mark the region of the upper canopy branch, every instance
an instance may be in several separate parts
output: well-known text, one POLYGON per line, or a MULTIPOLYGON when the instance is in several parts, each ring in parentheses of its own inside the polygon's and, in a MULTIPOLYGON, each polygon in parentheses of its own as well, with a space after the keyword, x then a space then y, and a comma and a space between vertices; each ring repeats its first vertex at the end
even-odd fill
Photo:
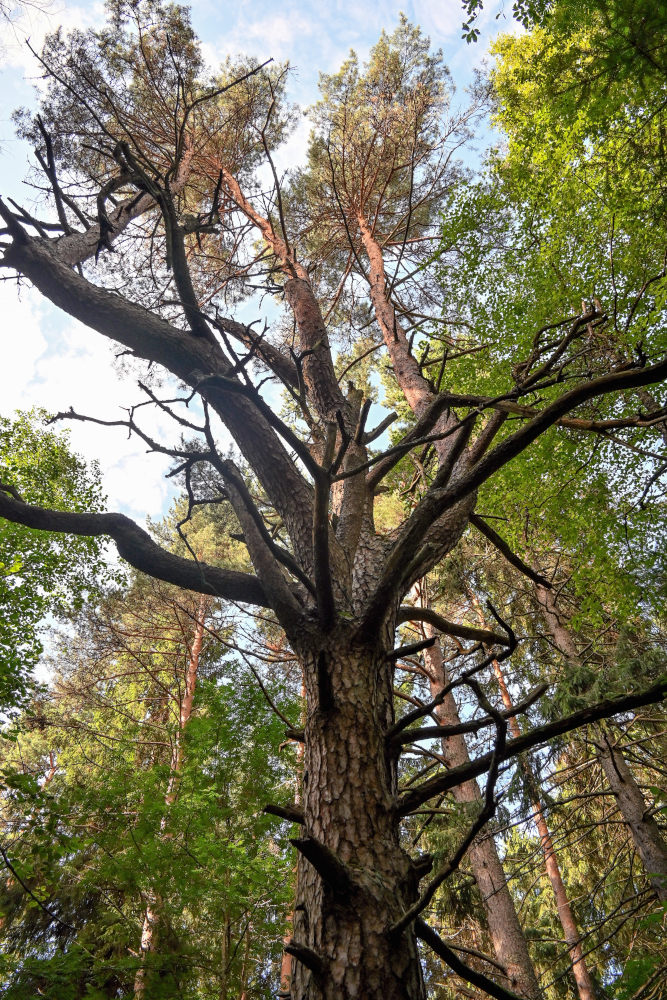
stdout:
POLYGON ((189 385, 196 387, 227 426, 245 457, 283 518, 296 544, 310 537, 310 488, 271 427, 257 394, 249 395, 241 384, 226 378, 232 365, 214 339, 192 336, 121 296, 96 286, 67 267, 58 257, 58 245, 26 236, 0 201, 0 212, 15 228, 13 244, 5 253, 1 266, 13 268, 27 277, 53 303, 103 335, 124 345, 138 356, 161 365, 189 385), (206 386, 200 385, 202 373, 219 373, 220 381, 206 386))
POLYGON ((627 363, 609 373, 581 383, 566 392, 518 430, 504 440, 466 472, 453 477, 446 464, 438 473, 429 489, 401 528, 386 563, 384 572, 367 606, 363 627, 372 627, 380 622, 396 592, 410 582, 409 575, 415 579, 429 571, 441 555, 436 546, 428 546, 429 530, 445 512, 473 493, 497 471, 519 454, 565 414, 590 399, 610 393, 663 381, 667 376, 667 358, 653 365, 627 363), (423 558, 421 566, 415 554, 423 558), (396 572, 399 566, 403 575, 396 572))

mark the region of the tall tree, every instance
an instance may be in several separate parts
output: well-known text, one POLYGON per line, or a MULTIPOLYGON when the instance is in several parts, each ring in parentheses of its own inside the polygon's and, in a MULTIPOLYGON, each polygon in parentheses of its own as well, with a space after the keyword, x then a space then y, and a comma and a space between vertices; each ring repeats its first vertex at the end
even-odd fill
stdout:
POLYGON ((99 996, 226 996, 249 982, 257 995, 270 996, 271 959, 278 960, 276 929, 283 895, 277 882, 288 881, 290 861, 279 839, 268 836, 272 821, 261 812, 262 804, 290 775, 290 765, 277 755, 284 724, 274 716, 254 680, 228 653, 235 639, 229 613, 208 596, 191 594, 139 577, 130 588, 89 609, 57 646, 57 671, 48 694, 16 724, 3 765, 0 798, 1 843, 8 877, 0 895, 3 991, 15 999, 41 994, 50 997, 99 996))
MULTIPOLYGON (((6 712, 24 706, 35 685, 32 673, 42 651, 41 633, 45 618, 82 605, 87 593, 102 584, 104 565, 99 541, 90 539, 62 538, 26 531, 18 525, 4 521, 0 528, 0 710, 6 712)), ((43 412, 17 414, 14 419, 0 418, 0 482, 17 497, 65 510, 100 510, 104 504, 97 467, 90 468, 69 448, 67 435, 46 429, 47 414, 43 412)))
MULTIPOLYGON (((495 785, 500 765, 554 735, 664 697, 665 684, 599 703, 507 740, 507 716, 476 686, 482 716, 474 724, 493 733, 486 753, 401 788, 398 781, 402 734, 436 707, 424 704, 396 721, 393 700, 396 629, 404 613, 414 619, 417 608, 400 606, 409 590, 457 546, 474 512, 478 490, 556 424, 593 399, 612 407, 624 391, 660 383, 667 375, 665 353, 649 336, 631 360, 589 359, 580 349, 591 325, 602 327, 608 316, 595 306, 566 317, 554 303, 548 338, 539 326, 520 364, 508 336, 500 390, 457 392, 456 370, 444 374, 450 352, 468 354, 481 345, 447 335, 437 377, 428 378, 414 352, 416 329, 433 297, 427 273, 410 284, 411 251, 429 236, 428 227, 456 173, 448 168, 460 131, 442 124, 444 78, 424 39, 405 22, 378 43, 362 72, 349 63, 317 113, 311 174, 283 196, 271 154, 289 126, 290 112, 282 107, 283 72, 230 63, 216 79, 206 80, 186 15, 180 8, 116 0, 109 32, 51 39, 41 59, 50 84, 39 119, 24 120, 23 132, 35 139, 56 214, 46 223, 23 209, 0 205, 6 229, 2 266, 28 280, 50 301, 129 352, 138 368, 147 363, 186 388, 165 398, 143 379, 144 400, 168 409, 195 442, 172 446, 147 438, 135 409, 126 422, 129 429, 179 460, 192 505, 229 500, 254 572, 174 554, 120 514, 68 513, 22 501, 11 489, 0 492, 0 515, 34 529, 114 538, 123 558, 150 575, 198 592, 246 604, 276 618, 300 664, 306 691, 302 806, 280 811, 302 824, 293 941, 292 996, 312 1000, 356 997, 421 1000, 425 993, 417 937, 472 983, 496 997, 511 997, 507 987, 461 962, 422 916, 436 888, 456 868, 471 841, 496 810, 495 785), (367 431, 370 403, 348 368, 345 393, 335 371, 335 342, 347 322, 331 311, 332 272, 337 269, 349 309, 366 311, 391 366, 391 381, 405 423, 393 447, 371 451, 387 421, 367 431), (482 774, 486 779, 480 807, 443 869, 420 891, 429 860, 412 857, 401 841, 402 820, 426 802, 482 774), (402 456, 433 444, 436 456, 396 528, 375 527, 373 500, 402 456), (227 315, 230 306, 258 285, 285 299, 287 321, 273 338, 227 315), (289 393, 300 417, 296 424, 284 421, 259 390, 267 370, 289 393), (329 170, 329 213, 339 239, 327 259, 325 221, 313 192, 329 170), (215 443, 215 418, 224 422, 247 466, 223 454, 215 443), (196 396, 202 409, 194 418, 183 407, 196 396), (268 193, 262 164, 277 183, 268 193)), ((479 638, 501 650, 515 648, 513 629, 500 619, 479 638)), ((438 615, 435 629, 458 633, 461 628, 438 615)), ((459 316, 455 299, 444 309, 450 328, 459 316)))

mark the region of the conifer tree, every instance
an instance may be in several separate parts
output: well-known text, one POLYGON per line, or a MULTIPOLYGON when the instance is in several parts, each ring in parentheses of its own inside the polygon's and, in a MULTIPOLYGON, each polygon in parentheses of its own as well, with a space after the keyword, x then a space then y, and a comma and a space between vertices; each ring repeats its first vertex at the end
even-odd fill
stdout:
MULTIPOLYGON (((2 201, 4 267, 30 281, 47 299, 121 347, 139 373, 142 402, 170 411, 185 438, 172 445, 147 436, 136 407, 123 423, 155 449, 174 456, 191 506, 230 503, 252 568, 238 568, 217 557, 175 553, 123 515, 63 511, 24 501, 10 485, 0 490, 0 515, 32 529, 113 538, 123 559, 155 579, 217 599, 240 602, 281 628, 304 677, 306 724, 287 731, 304 746, 301 806, 272 803, 268 810, 301 826, 293 933, 291 993, 300 1000, 423 1000, 425 990, 418 938, 467 982, 497 998, 537 995, 512 964, 488 976, 462 961, 424 918, 435 891, 458 867, 474 839, 496 813, 499 769, 530 749, 582 726, 662 699, 664 679, 566 713, 508 739, 508 715, 474 679, 496 658, 516 651, 518 635, 500 611, 492 611, 493 629, 477 629, 456 677, 476 696, 471 731, 483 733, 479 754, 400 785, 404 740, 421 741, 420 722, 442 704, 448 690, 396 717, 393 689, 396 660, 434 645, 434 635, 408 649, 394 646, 401 621, 425 621, 442 634, 470 639, 470 626, 405 601, 414 586, 456 550, 470 524, 486 529, 475 509, 480 496, 515 496, 511 480, 514 459, 539 455, 561 430, 594 433, 619 425, 632 436, 657 419, 632 410, 625 394, 664 382, 667 366, 658 325, 646 321, 640 348, 627 342, 622 359, 587 347, 612 324, 612 312, 592 299, 574 311, 556 294, 541 302, 547 318, 528 308, 505 325, 502 342, 489 345, 470 318, 494 303, 463 267, 439 283, 419 247, 428 247, 460 176, 453 157, 473 112, 446 118, 447 77, 419 31, 404 22, 380 40, 362 69, 352 57, 338 76, 324 79, 307 172, 282 186, 272 155, 293 120, 284 100, 285 68, 237 62, 208 78, 185 11, 150 0, 114 0, 107 31, 50 38, 41 59, 49 82, 39 117, 21 119, 22 134, 34 140, 52 199, 48 221, 2 201), (442 865, 425 881, 434 859, 412 855, 402 836, 410 814, 481 775, 485 790, 442 865), (337 348, 349 348, 359 322, 370 325, 398 413, 372 419, 366 381, 336 371, 337 348), (404 494, 396 524, 375 522, 375 501, 410 454, 421 460, 421 474, 404 494), (285 305, 285 318, 260 331, 228 313, 259 286, 285 305), (297 417, 285 420, 261 391, 267 377, 285 388, 297 417), (224 422, 241 457, 226 455, 216 443, 216 420, 224 422), (148 378, 155 369, 176 384, 164 392, 148 378), (392 422, 398 429, 389 447, 381 436, 392 422)), ((623 312, 629 329, 654 315, 659 277, 632 298, 616 301, 613 324, 623 312)), ((460 263, 466 237, 460 226, 446 263, 460 263)), ((439 740, 461 734, 458 723, 437 726, 439 740)))

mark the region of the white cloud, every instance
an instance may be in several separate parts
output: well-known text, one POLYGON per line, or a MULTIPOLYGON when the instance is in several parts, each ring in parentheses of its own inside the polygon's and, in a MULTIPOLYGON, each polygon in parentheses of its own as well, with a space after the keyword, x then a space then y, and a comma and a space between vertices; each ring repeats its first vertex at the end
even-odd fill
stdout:
POLYGON ((2 19, 0 26, 0 44, 1 62, 8 67, 21 68, 32 76, 36 75, 36 65, 35 60, 26 43, 28 41, 37 52, 41 51, 45 36, 61 25, 66 29, 97 27, 104 23, 104 4, 99 0, 83 5, 65 4, 56 0, 47 0, 39 5, 16 4, 10 20, 2 19))
POLYGON ((25 388, 32 379, 37 361, 44 353, 47 347, 47 341, 40 329, 41 309, 40 304, 33 294, 22 289, 20 299, 14 283, 4 282, 0 287, 0 312, 2 316, 3 338, 3 367, 0 379, 0 408, 4 415, 25 406, 25 388))
MULTIPOLYGON (((22 290, 20 302, 14 286, 6 284, 0 288, 0 309, 4 318, 5 340, 2 357, 6 360, 0 379, 0 409, 5 416, 16 410, 40 406, 51 412, 66 411, 71 405, 77 412, 107 420, 123 420, 127 414, 122 410, 143 398, 133 378, 120 378, 115 369, 113 348, 97 334, 40 302, 37 293, 30 289, 22 290)), ((169 458, 147 454, 147 445, 135 437, 129 439, 125 428, 106 428, 84 423, 67 421, 60 425, 69 427, 73 449, 89 460, 99 459, 110 509, 120 509, 142 522, 147 514, 159 516, 173 495, 173 488, 163 477, 169 462, 169 458)), ((178 431, 168 416, 147 406, 141 414, 140 426, 157 441, 169 444, 178 439, 178 431)))
POLYGON ((449 40, 459 32, 464 19, 462 6, 460 0, 414 0, 414 20, 420 24, 425 33, 429 35, 434 46, 438 47, 445 39, 449 40))

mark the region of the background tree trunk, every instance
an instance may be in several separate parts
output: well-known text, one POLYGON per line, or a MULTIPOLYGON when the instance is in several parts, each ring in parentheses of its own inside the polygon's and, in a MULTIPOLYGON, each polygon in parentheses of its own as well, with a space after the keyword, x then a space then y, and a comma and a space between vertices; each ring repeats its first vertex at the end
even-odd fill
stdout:
MULTIPOLYGON (((474 842, 469 851, 471 867, 484 904, 489 929, 498 961, 505 970, 510 988, 528 1000, 538 1000, 541 994, 526 942, 505 877, 492 835, 482 833, 474 842)), ((436 697, 449 682, 440 644, 438 640, 423 652, 432 697, 436 697)), ((459 735, 442 740, 442 753, 449 769, 467 763, 470 759, 464 737, 459 735)), ((456 725, 461 722, 453 695, 449 693, 435 711, 441 725, 456 725)), ((453 788, 453 796, 457 802, 468 803, 481 801, 481 793, 476 781, 471 779, 453 788)), ((436 630, 426 623, 423 627, 426 637, 436 636, 436 630)))
MULTIPOLYGON (((572 969, 580 1000, 595 1000, 597 992, 586 963, 580 941, 580 935, 563 880, 543 808, 540 799, 534 775, 526 756, 521 756, 520 765, 526 780, 533 810, 533 818, 540 838, 546 871, 555 897, 558 915, 572 963, 572 969)), ((495 657, 491 663, 499 687, 502 701, 506 709, 512 710, 513 704, 500 663, 495 657)), ((468 593, 482 627, 489 628, 478 598, 474 591, 469 589, 468 593)), ((523 734, 517 716, 511 716, 508 723, 511 735, 516 739, 523 734)), ((573 649, 574 645, 572 641, 568 648, 573 649)), ((554 608, 554 617, 557 622, 554 608)))
POLYGON ((601 749, 599 756, 601 766, 616 800, 622 816, 630 831, 634 845, 641 859, 652 887, 661 902, 667 902, 667 847, 654 818, 650 813, 643 795, 621 753, 607 742, 606 746, 601 749))
MULTIPOLYGON (((202 595, 199 600, 196 614, 194 634, 186 665, 184 690, 179 708, 178 725, 173 744, 170 765, 170 770, 165 798, 165 809, 160 822, 160 837, 164 837, 170 808, 176 800, 178 793, 178 782, 183 756, 183 735, 192 713, 197 676, 205 632, 205 619, 212 600, 202 595)), ((156 951, 160 900, 158 894, 149 894, 144 913, 140 943, 140 965, 135 976, 134 989, 135 1000, 142 1000, 145 995, 147 978, 146 956, 156 951)))
MULTIPOLYGON (((600 751, 599 757, 601 766, 612 790, 624 821, 627 825, 636 849, 643 863, 650 882, 660 901, 667 901, 667 848, 655 820, 650 814, 643 795, 620 751, 612 747, 604 736, 604 745, 600 751)), ((556 645, 566 657, 578 662, 579 656, 573 637, 560 618, 554 597, 551 591, 537 584, 536 589, 538 600, 544 611, 544 616, 556 645)))
MULTIPOLYGON (((293 957, 285 949, 282 956, 281 964, 279 997, 291 998, 292 971, 293 957)), ((302 800, 301 789, 303 762, 303 743, 296 743, 296 752, 295 794, 294 799, 295 805, 299 806, 302 800)), ((292 937, 291 929, 294 925, 294 911, 293 907, 287 918, 287 928, 284 939, 284 945, 290 944, 292 937)), ((301 692, 302 703, 305 704, 306 695, 305 686, 302 679, 301 692)), ((294 887, 296 893, 296 868, 294 869, 295 877, 294 887)), ((302 718, 302 724, 306 719, 302 718)))
MULTIPOLYGON (((580 941, 580 934, 571 908, 544 812, 537 790, 537 786, 534 775, 526 758, 522 757, 520 761, 526 780, 532 803, 534 821, 540 837, 546 871, 555 897, 558 915, 572 963, 572 969, 580 1000, 595 1000, 597 992, 586 963, 580 941)), ((494 658, 493 669, 499 684, 502 699, 506 709, 511 710, 513 706, 500 664, 494 658)), ((523 733, 515 715, 509 719, 509 729, 515 739, 523 733)))

